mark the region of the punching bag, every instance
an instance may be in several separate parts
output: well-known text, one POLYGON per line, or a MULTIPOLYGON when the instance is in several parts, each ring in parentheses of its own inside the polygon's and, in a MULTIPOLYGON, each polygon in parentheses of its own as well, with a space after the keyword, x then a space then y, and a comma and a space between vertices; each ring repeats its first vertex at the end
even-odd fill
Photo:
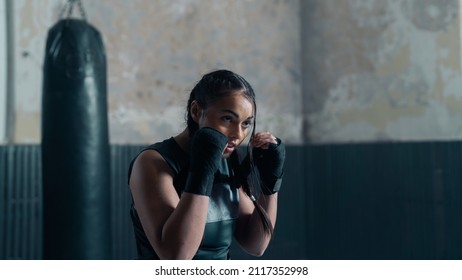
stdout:
MULTIPOLYGON (((42 150, 43 206, 43 259, 110 259, 111 232, 110 227, 110 160, 107 112, 107 88, 105 51, 100 33, 84 19, 70 18, 70 12, 67 18, 61 18, 48 32, 46 44, 44 63, 42 105, 42 150)), ((75 2, 80 5, 82 16, 85 16, 80 1, 68 1, 70 11, 75 2)))

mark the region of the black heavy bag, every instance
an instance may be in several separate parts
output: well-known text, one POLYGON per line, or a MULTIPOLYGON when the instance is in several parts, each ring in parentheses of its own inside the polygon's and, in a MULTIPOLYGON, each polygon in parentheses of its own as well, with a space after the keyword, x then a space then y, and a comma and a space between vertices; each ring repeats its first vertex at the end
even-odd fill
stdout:
POLYGON ((43 219, 43 247, 44 259, 110 259, 110 254, 110 172, 107 109, 106 59, 102 39, 99 32, 85 20, 67 18, 59 20, 48 32, 44 62, 42 108, 43 219))

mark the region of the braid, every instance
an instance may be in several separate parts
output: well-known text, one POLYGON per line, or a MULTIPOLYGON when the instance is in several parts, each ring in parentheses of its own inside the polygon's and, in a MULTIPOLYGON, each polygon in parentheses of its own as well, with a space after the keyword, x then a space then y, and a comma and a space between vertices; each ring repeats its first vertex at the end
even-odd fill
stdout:
MULTIPOLYGON (((230 158, 231 167, 234 173, 236 182, 235 183, 239 186, 241 186, 244 192, 251 200, 254 205, 256 210, 259 215, 264 231, 272 237, 274 233, 274 229, 266 212, 263 208, 258 202, 254 195, 254 187, 252 186, 258 185, 258 175, 255 170, 256 170, 251 156, 248 163, 243 161, 241 164, 236 150, 230 158)), ((247 153, 250 155, 252 153, 247 153)))
POLYGON ((250 84, 241 76, 228 70, 217 70, 204 75, 196 84, 191 91, 187 104, 186 117, 186 121, 190 136, 192 136, 199 128, 197 123, 192 118, 190 111, 192 102, 195 101, 204 109, 217 100, 233 92, 242 90, 245 96, 254 103, 255 109, 256 111, 255 100, 255 94, 250 84))

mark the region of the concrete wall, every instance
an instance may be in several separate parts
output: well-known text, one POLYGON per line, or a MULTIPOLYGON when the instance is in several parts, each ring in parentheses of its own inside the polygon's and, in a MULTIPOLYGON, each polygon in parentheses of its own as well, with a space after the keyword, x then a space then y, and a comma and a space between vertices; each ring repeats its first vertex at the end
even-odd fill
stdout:
POLYGON ((360 1, 356 0, 340 1, 331 0, 323 1, 302 1, 303 84, 305 116, 304 138, 313 143, 372 141, 447 140, 460 140, 462 136, 462 98, 460 4, 459 0, 398 0, 386 1, 376 0, 360 1))
MULTIPOLYGON (((259 130, 271 130, 290 144, 309 143, 455 140, 462 139, 462 102, 460 0, 366 0, 323 0, 257 0, 235 1, 193 0, 158 1, 140 0, 83 0, 90 22, 100 30, 105 41, 108 61, 108 96, 111 143, 149 143, 175 134, 184 127, 184 108, 189 91, 202 74, 216 68, 229 68, 246 76, 256 89, 259 108, 259 130)), ((17 0, 12 2, 14 17, 14 93, 15 108, 12 143, 36 143, 40 142, 41 71, 47 30, 56 22, 65 0, 17 0)))
MULTIPOLYGON (((6 137, 6 121, 1 121, 2 120, 6 120, 6 98, 7 86, 6 82, 7 64, 5 63, 1 63, 0 66, 0 143, 4 142, 6 137)), ((0 0, 0 61, 7 61, 7 57, 6 32, 7 31, 6 26, 6 4, 5 0, 0 0)))
MULTIPOLYGON (((105 41, 108 65, 108 97, 111 143, 148 143, 168 137, 180 131, 185 126, 184 113, 189 92, 200 77, 208 71, 218 68, 227 68, 242 74, 254 87, 257 93, 258 115, 258 129, 270 130, 290 143, 300 143, 302 139, 301 132, 302 123, 300 47, 298 1, 259 0, 241 1, 187 0, 165 1, 135 0, 111 0, 83 1, 89 22, 99 29, 105 41)), ((46 32, 57 20, 65 1, 51 0, 16 0, 14 4, 15 26, 15 104, 14 143, 36 143, 40 141, 40 126, 42 69, 46 32)), ((77 7, 73 14, 78 17, 77 7)))

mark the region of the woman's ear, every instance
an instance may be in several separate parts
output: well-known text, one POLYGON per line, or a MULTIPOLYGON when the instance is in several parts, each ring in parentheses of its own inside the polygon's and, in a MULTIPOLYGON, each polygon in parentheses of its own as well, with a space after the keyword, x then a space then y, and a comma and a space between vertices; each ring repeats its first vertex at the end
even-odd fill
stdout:
POLYGON ((197 123, 198 123, 201 116, 203 112, 203 110, 197 102, 195 99, 194 101, 192 101, 190 108, 190 113, 193 120, 197 123))

